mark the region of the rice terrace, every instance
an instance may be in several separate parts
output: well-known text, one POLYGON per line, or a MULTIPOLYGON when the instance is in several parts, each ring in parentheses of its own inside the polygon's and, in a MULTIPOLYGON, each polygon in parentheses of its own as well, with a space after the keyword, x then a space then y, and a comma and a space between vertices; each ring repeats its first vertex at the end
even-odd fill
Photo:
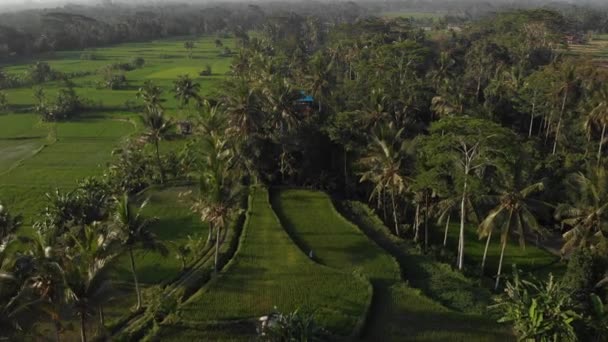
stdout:
POLYGON ((534 341, 608 341, 608 177, 606 147, 608 140, 608 6, 600 1, 574 5, 559 1, 319 1, 96 1, 51 1, 27 2, 0 1, 0 340, 5 341, 534 341))

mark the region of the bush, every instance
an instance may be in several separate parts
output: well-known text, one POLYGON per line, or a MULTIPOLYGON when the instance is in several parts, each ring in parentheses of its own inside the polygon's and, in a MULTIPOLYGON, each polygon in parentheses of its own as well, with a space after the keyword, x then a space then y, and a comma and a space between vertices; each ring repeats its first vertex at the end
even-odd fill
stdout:
POLYGON ((206 65, 204 70, 199 73, 200 76, 211 76, 212 74, 212 69, 210 65, 206 65))
POLYGON ((220 57, 227 57, 232 56, 233 53, 231 49, 227 47, 224 47, 222 50, 221 54, 220 52, 220 57))
POLYGON ((132 59, 130 64, 134 67, 137 68, 142 68, 145 64, 145 59, 141 57, 137 57, 132 59))
POLYGON ((53 70, 48 63, 44 62, 38 62, 31 66, 28 73, 28 77, 32 83, 37 84, 49 81, 57 80, 57 79, 61 78, 61 74, 53 70))
POLYGON ((0 113, 5 111, 8 110, 8 102, 6 94, 4 92, 0 92, 0 113))
POLYGON ((68 119, 74 116, 78 110, 82 109, 82 102, 75 92, 72 84, 68 83, 64 88, 60 89, 54 102, 52 103, 47 103, 44 92, 41 87, 36 89, 34 95, 38 102, 36 110, 42 117, 43 121, 58 121, 68 119))
POLYGON ((128 86, 128 82, 126 76, 122 73, 114 73, 111 69, 106 69, 103 73, 103 79, 100 85, 104 88, 113 89, 111 90, 123 89, 128 86))
POLYGON ((592 291, 598 281, 599 281, 598 276, 602 274, 601 271, 598 258, 589 249, 580 249, 572 254, 568 263, 566 272, 563 277, 564 286, 573 293, 577 295, 587 295, 592 291))

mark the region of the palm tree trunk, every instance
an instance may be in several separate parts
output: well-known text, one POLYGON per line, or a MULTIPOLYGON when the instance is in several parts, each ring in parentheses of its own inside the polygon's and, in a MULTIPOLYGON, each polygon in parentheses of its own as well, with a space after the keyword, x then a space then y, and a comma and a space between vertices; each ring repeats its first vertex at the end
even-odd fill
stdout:
POLYGON ((425 213, 424 217, 425 221, 424 226, 425 224, 425 251, 428 247, 428 222, 429 204, 428 193, 426 193, 425 196, 425 213))
POLYGON ((53 323, 55 330, 55 332, 56 342, 60 342, 61 338, 60 331, 60 321, 56 319, 55 319, 53 323))
POLYGON ((218 271, 219 253, 220 235, 220 230, 218 226, 216 229, 216 244, 215 253, 214 268, 216 274, 218 271))
POLYGON ((461 203, 461 212, 460 216, 461 221, 460 223, 459 242, 458 265, 458 269, 461 270, 463 269, 464 253, 464 240, 465 218, 465 209, 467 190, 467 180, 466 178, 468 174, 468 169, 465 173, 465 179, 463 189, 463 193, 461 203))
POLYGON ((86 332, 86 314, 85 312, 81 312, 80 315, 80 328, 81 342, 85 342, 87 341, 86 332))
POLYGON ((158 139, 155 139, 155 143, 156 155, 157 163, 159 170, 160 174, 160 178, 161 184, 164 184, 164 172, 162 167, 162 163, 160 158, 159 147, 159 143, 158 139))
POLYGON ((485 247, 481 265, 481 276, 483 276, 483 271, 484 271, 487 254, 489 247, 490 242, 493 231, 493 229, 491 229, 488 235, 485 247))
POLYGON ((137 300, 137 304, 136 308, 138 311, 141 307, 141 295, 138 280, 135 266, 135 262, 132 248, 129 248, 130 263, 133 277, 136 294, 137 300))
POLYGON ((568 96, 568 88, 566 87, 562 103, 562 105, 559 118, 554 142, 552 154, 554 155, 556 152, 557 144, 560 132, 563 117, 568 96))
POLYGON ((414 238, 414 242, 417 242, 419 237, 419 223, 420 219, 419 218, 420 206, 417 202, 416 207, 415 217, 414 224, 414 231, 415 233, 414 238))
POLYGON ((501 252, 498 269, 497 274, 497 276, 495 286, 495 290, 499 289, 498 288, 501 274, 503 259, 505 250, 507 243, 507 239, 505 238, 502 244, 501 252))
POLYGON ((532 136, 532 132, 533 128, 534 118, 536 103, 536 93, 535 91, 532 107, 532 111, 530 117, 529 133, 528 137, 530 138, 532 136))
POLYGON ((448 234, 450 221, 450 214, 448 214, 448 216, 446 220, 445 231, 444 235, 443 246, 446 247, 447 243, 448 234))
POLYGON ((501 252, 497 274, 495 286, 495 290, 497 290, 499 285, 502 268, 503 258, 504 258, 504 254, 508 239, 508 234, 509 234, 512 217, 513 213, 513 209, 511 209, 509 213, 509 215, 507 223, 507 229, 503 236, 501 236, 502 244, 501 252))
POLYGON ((400 235, 399 232, 397 217, 397 210, 395 200, 394 189, 395 188, 391 189, 391 197, 393 212, 393 217, 395 228, 395 232, 398 237, 400 235))
POLYGON ((105 327, 105 317, 103 308, 103 304, 100 304, 98 310, 100 321, 100 325, 102 329, 105 327))
POLYGON ((213 242, 213 226, 210 222, 209 227, 207 242, 207 246, 208 245, 213 242))
POLYGON ((602 131, 600 139, 599 147, 597 155, 597 167, 599 167, 601 162, 601 155, 603 146, 604 138, 605 140, 606 127, 606 123, 604 123, 602 127, 602 131))
POLYGON ((348 194, 348 177, 347 164, 348 156, 347 154, 348 152, 345 146, 343 147, 344 157, 344 176, 345 194, 349 195, 348 194))

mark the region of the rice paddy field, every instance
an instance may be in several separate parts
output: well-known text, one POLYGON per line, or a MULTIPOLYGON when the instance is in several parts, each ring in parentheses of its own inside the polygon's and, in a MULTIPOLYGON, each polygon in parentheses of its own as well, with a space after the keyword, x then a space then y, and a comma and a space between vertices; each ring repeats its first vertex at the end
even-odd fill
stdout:
MULTIPOLYGON (((78 180, 91 176, 100 176, 111 158, 111 152, 130 136, 138 134, 138 114, 133 112, 129 103, 137 103, 136 92, 148 79, 164 89, 165 107, 169 116, 183 118, 191 114, 188 109, 181 109, 170 91, 173 82, 181 75, 188 74, 200 84, 202 96, 216 92, 231 63, 231 57, 220 57, 223 48, 215 45, 215 37, 207 37, 194 40, 195 46, 190 59, 183 43, 191 38, 125 44, 83 51, 57 52, 40 60, 48 63, 53 70, 68 73, 82 73, 80 77, 71 78, 78 96, 94 103, 99 110, 80 115, 77 120, 54 123, 43 123, 34 112, 34 91, 30 88, 5 89, 9 105, 13 112, 0 115, 0 197, 3 203, 26 218, 26 224, 30 224, 44 207, 44 194, 57 188, 64 189, 73 187, 78 180), (122 90, 112 90, 98 87, 101 80, 100 69, 112 63, 129 63, 135 56, 145 59, 145 66, 125 73, 129 85, 122 90), (212 67, 212 76, 199 77, 199 73, 208 66, 212 67)), ((5 72, 15 75, 24 74, 37 59, 2 66, 5 72)), ((58 82, 48 82, 40 85, 50 99, 62 85, 58 82)), ((222 39, 224 47, 232 47, 235 43, 230 39, 222 39)))
POLYGON ((270 206, 268 192, 263 188, 255 188, 250 200, 248 215, 236 255, 221 273, 183 305, 178 312, 181 321, 202 324, 215 321, 232 321, 242 319, 255 319, 276 309, 289 312, 301 307, 314 308, 317 316, 332 331, 344 336, 348 336, 359 320, 371 298, 370 283, 346 270, 338 270, 316 263, 295 245, 284 229, 270 206))
POLYGON ((484 317, 450 310, 405 283, 401 277, 400 266, 395 258, 371 240, 356 226, 340 215, 334 207, 330 198, 324 193, 305 190, 283 190, 275 193, 272 199, 273 205, 284 226, 301 248, 313 250, 316 261, 338 270, 354 270, 370 278, 373 284, 374 295, 368 322, 361 339, 368 341, 442 341, 446 340, 459 341, 498 341, 512 339, 495 322, 484 317))
POLYGON ((591 40, 584 44, 576 44, 570 45, 568 50, 564 53, 580 56, 585 56, 591 59, 595 63, 603 67, 608 67, 608 34, 598 34, 592 36, 591 40))

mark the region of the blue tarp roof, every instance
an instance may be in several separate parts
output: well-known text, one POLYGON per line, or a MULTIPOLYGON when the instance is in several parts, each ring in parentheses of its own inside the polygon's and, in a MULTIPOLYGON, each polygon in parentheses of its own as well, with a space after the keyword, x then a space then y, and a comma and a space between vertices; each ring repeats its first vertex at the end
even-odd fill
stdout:
POLYGON ((314 98, 310 95, 307 95, 304 91, 300 91, 301 96, 302 97, 298 99, 298 102, 314 102, 314 98))

